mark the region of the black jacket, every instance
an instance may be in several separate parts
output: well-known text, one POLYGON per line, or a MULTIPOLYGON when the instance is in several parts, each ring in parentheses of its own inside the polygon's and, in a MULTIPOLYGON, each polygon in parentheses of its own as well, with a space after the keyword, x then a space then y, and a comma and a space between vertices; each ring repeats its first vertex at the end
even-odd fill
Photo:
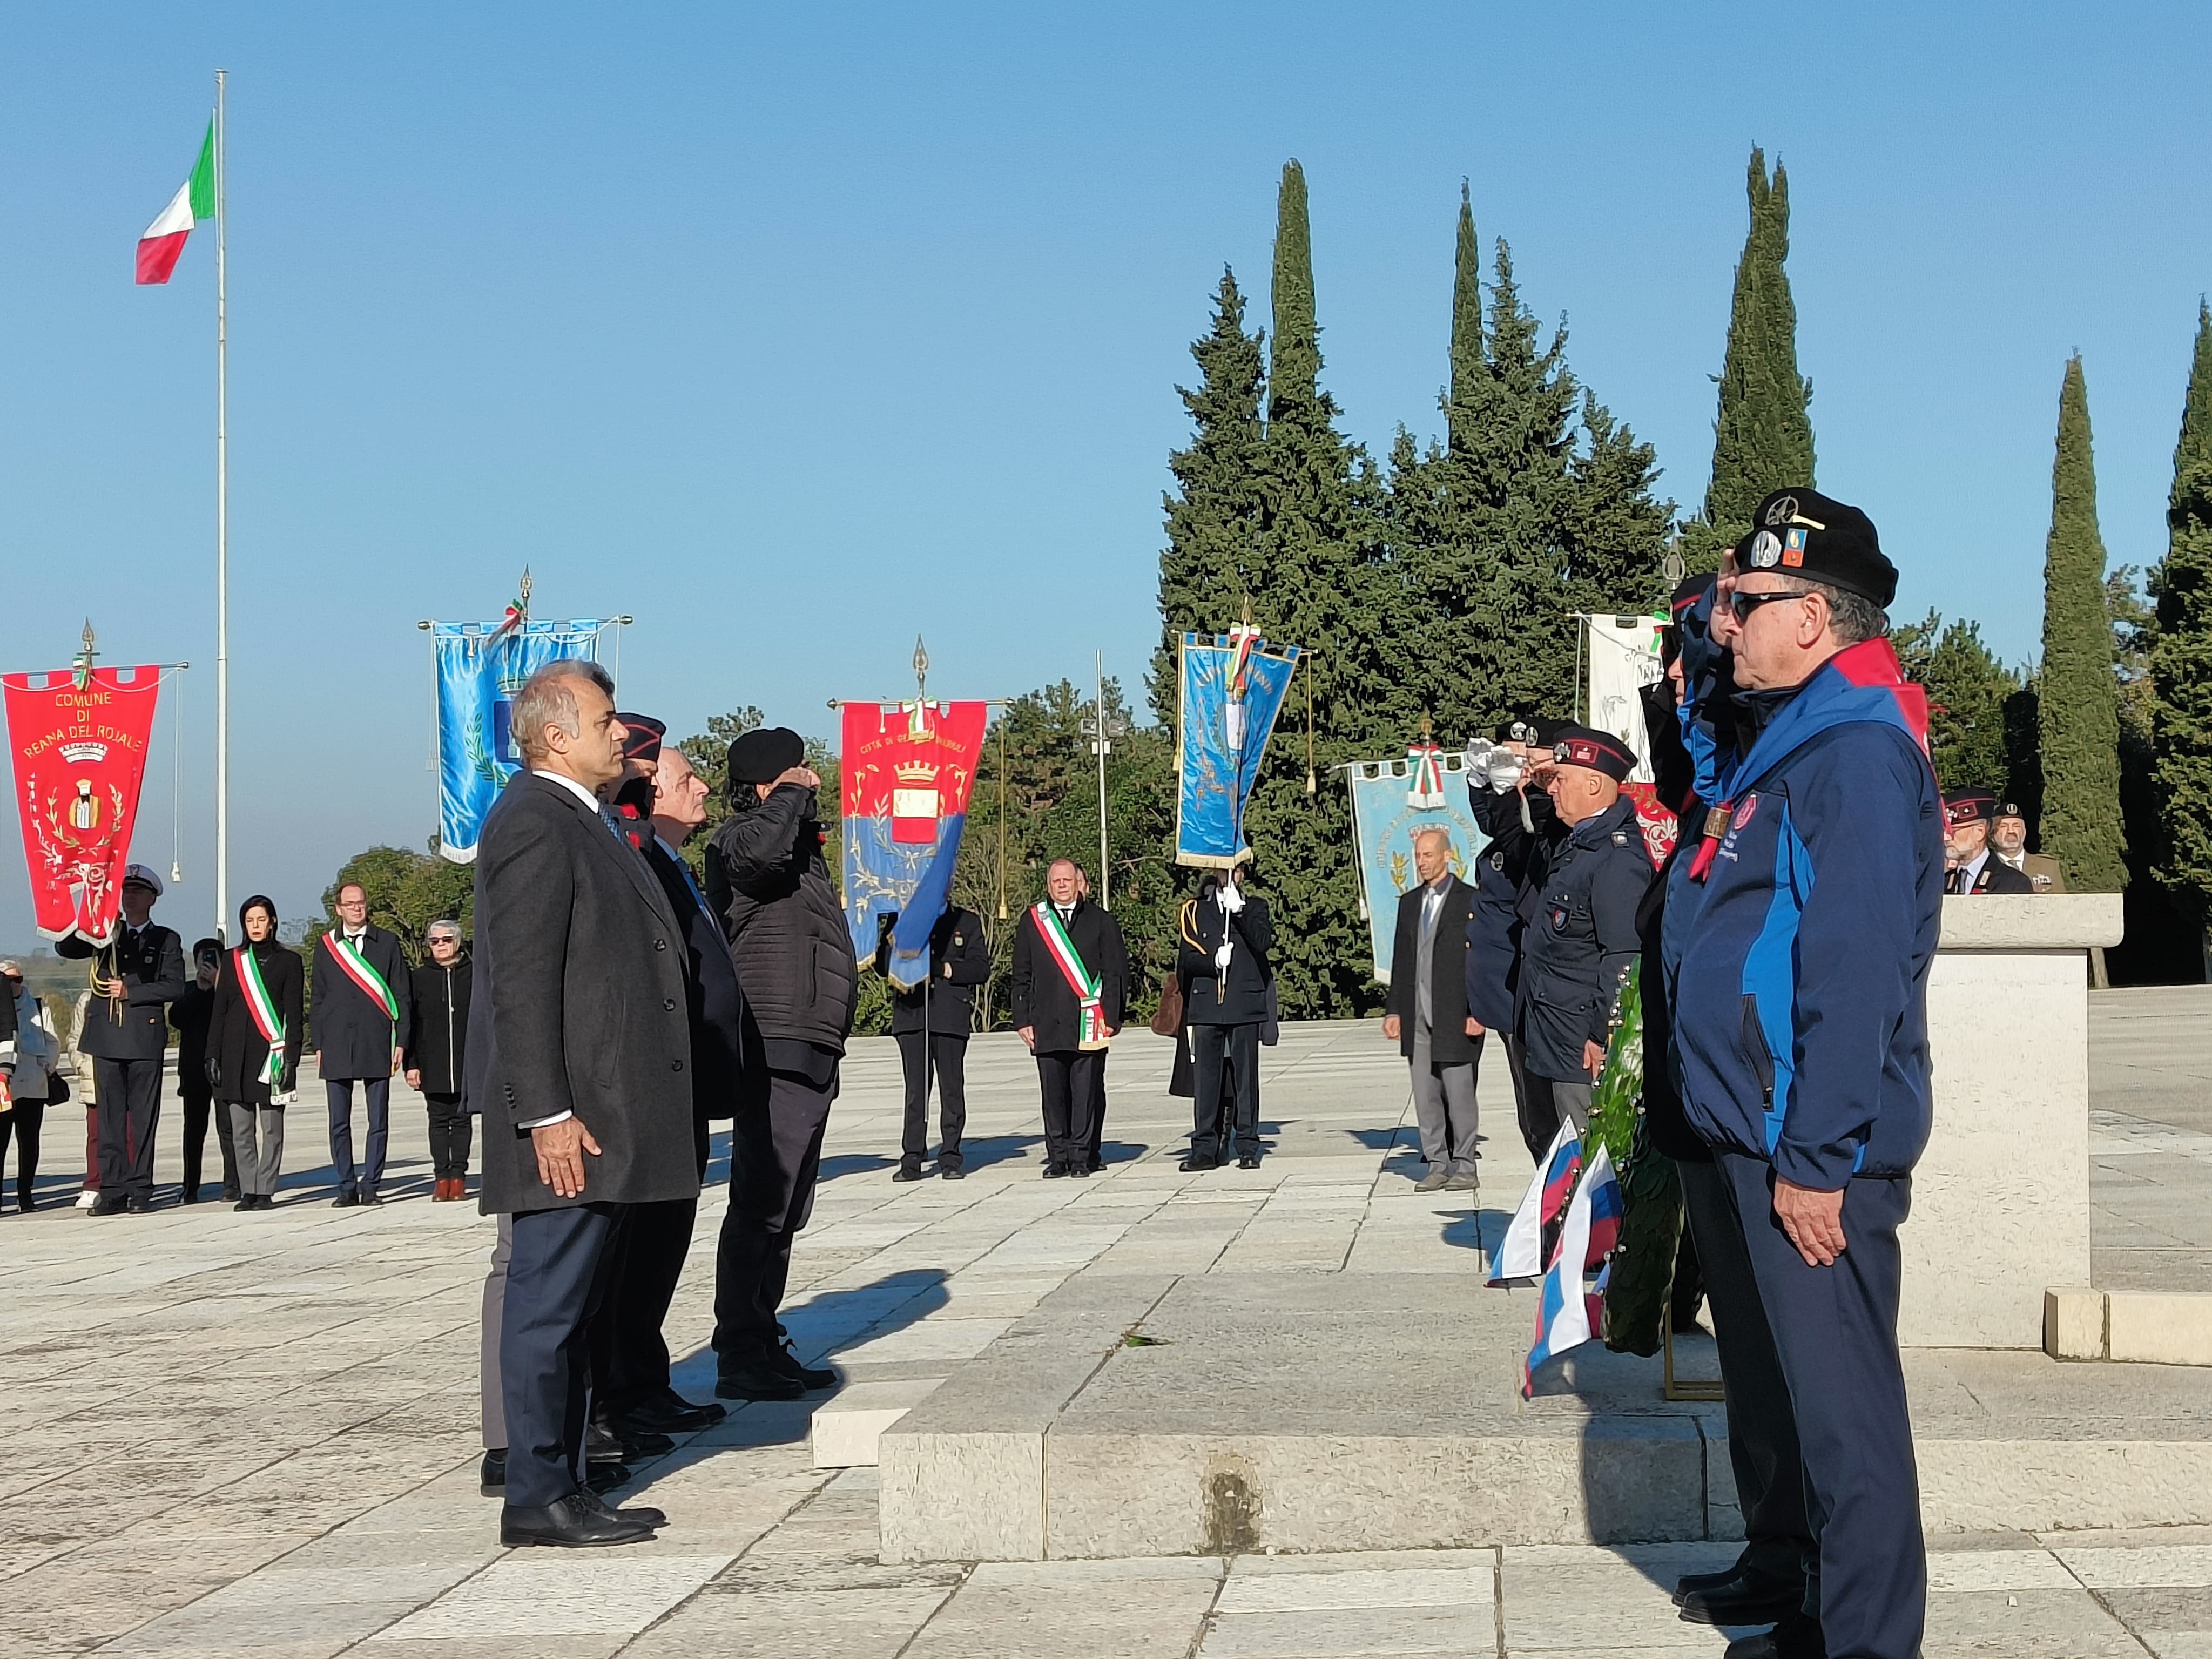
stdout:
POLYGON ((410 1042, 404 1054, 404 1067, 421 1073, 420 1089, 427 1095, 458 1096, 463 1092, 465 1073, 465 1054, 471 994, 472 968, 465 952, 448 969, 430 962, 414 969, 410 977, 410 1042))
POLYGON ((1538 890, 1564 834, 1547 796, 1540 791, 1497 793, 1476 780, 1468 784, 1472 817, 1490 839, 1473 869, 1476 891, 1470 915, 1466 980, 1467 1008, 1488 1029, 1507 1030, 1513 1029, 1527 919, 1534 912, 1538 890))
POLYGON ((1605 1046, 1620 981, 1643 949, 1637 928, 1637 909, 1654 875, 1632 800, 1624 795, 1613 807, 1574 826, 1551 860, 1540 894, 1540 910, 1527 927, 1516 1012, 1528 1070, 1536 1076, 1565 1082, 1589 1079, 1582 1058, 1585 1041, 1605 1046))
MULTIPOLYGON (((1440 902, 1431 945, 1431 1021, 1430 1054, 1433 1064, 1458 1064, 1474 1061, 1480 1055, 1480 1039, 1468 1036, 1464 1026, 1469 1012, 1467 998, 1474 889, 1455 876, 1448 876, 1448 886, 1440 902)), ((1428 888, 1422 883, 1400 896, 1391 978, 1385 1012, 1401 1018, 1401 1054, 1411 1058, 1416 1036, 1419 950, 1421 915, 1428 888)))
POLYGON ((731 947, 717 920, 704 908, 703 896, 692 885, 686 870, 662 848, 657 838, 647 838, 644 854, 684 927, 690 975, 690 1021, 694 1063, 693 1090, 695 1114, 707 1119, 735 1117, 747 1085, 765 1083, 759 1031, 744 997, 731 947))
MULTIPOLYGON (((940 916, 931 933, 930 975, 926 994, 921 985, 907 991, 893 991, 892 1033, 919 1032, 924 1029, 926 1003, 927 1027, 933 1033, 966 1036, 974 1030, 973 990, 988 979, 992 963, 981 916, 973 911, 951 908, 940 916)), ((879 972, 888 965, 888 939, 875 958, 879 972)))
POLYGON ((312 1026, 308 1046, 318 1054, 319 1075, 327 1079, 372 1079, 391 1076, 393 1055, 410 1047, 410 969, 395 934, 370 924, 365 930, 360 947, 362 957, 381 976, 396 1006, 396 1018, 338 963, 328 933, 320 937, 315 947, 312 1026))
POLYGON ((77 1046, 83 1054, 110 1060, 160 1060, 167 1054, 168 1030, 163 1008, 183 994, 191 982, 179 937, 174 931, 151 922, 133 939, 125 925, 118 921, 110 947, 94 947, 76 935, 57 942, 57 954, 68 958, 95 957, 95 969, 108 969, 127 987, 119 1011, 95 989, 87 1002, 77 1046))
POLYGON ((1184 1024, 1231 1025, 1263 1023, 1268 1012, 1267 989, 1273 975, 1271 954, 1274 939, 1266 900, 1247 892, 1243 909, 1229 918, 1216 900, 1217 882, 1210 876, 1201 882, 1199 896, 1185 902, 1179 915, 1178 969, 1187 980, 1184 1024), (1225 988, 1217 975, 1213 957, 1226 935, 1235 945, 1225 988))
MULTIPOLYGON (((220 962, 207 1037, 207 1053, 214 1066, 213 1091, 217 1100, 269 1107, 272 1091, 260 1074, 270 1050, 253 1019, 234 951, 226 951, 220 962)), ((264 984, 285 1028, 284 1057, 277 1090, 288 1093, 294 1089, 305 1035, 303 1012, 304 967, 297 952, 271 939, 252 946, 264 984)))
POLYGON ((483 1212, 498 1214, 595 1203, 640 1203, 696 1198, 701 1188, 694 1146, 686 962, 678 921, 645 860, 603 823, 594 808, 560 782, 526 771, 512 779, 485 819, 476 858, 474 990, 467 1043, 467 1096, 483 1117, 483 1212), (602 1149, 586 1158, 586 1185, 578 1198, 562 1199, 540 1179, 527 1122, 571 1111, 602 1149))
POLYGON ((813 790, 787 783, 720 825, 705 855, 705 892, 730 942, 747 1001, 764 1040, 800 1040, 842 1055, 857 1004, 858 966, 840 902, 824 860, 813 790))
MULTIPOLYGON (((1072 1052, 1080 1048, 1079 1001, 1043 938, 1033 907, 1024 913, 1016 930, 1011 974, 1012 1016, 1016 1029, 1033 1028, 1035 1050, 1039 1053, 1072 1052)), ((1070 939, 1087 970, 1101 981, 1101 1015, 1109 1029, 1118 1030, 1125 1022, 1128 965, 1124 938, 1115 917, 1085 899, 1078 899, 1066 924, 1070 939)))
POLYGON ((1961 889, 1954 884, 1956 872, 1947 872, 1945 890, 1947 893, 1967 892, 1975 895, 2033 895, 2037 890, 2028 875, 2005 864, 1992 849, 1989 854, 1971 887, 1961 889))
POLYGON ((203 988, 195 977, 185 991, 168 1009, 168 1022, 177 1033, 176 1070, 179 1094, 184 1099, 208 1098, 210 1088, 207 1066, 208 1042, 215 994, 213 988, 203 988))

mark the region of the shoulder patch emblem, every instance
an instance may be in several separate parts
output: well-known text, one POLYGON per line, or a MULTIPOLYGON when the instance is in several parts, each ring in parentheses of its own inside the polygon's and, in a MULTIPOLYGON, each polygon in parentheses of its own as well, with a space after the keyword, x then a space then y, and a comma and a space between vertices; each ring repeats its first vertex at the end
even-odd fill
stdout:
POLYGON ((1758 794, 1754 793, 1746 796, 1735 809, 1729 825, 1730 830, 1740 830, 1747 825, 1754 815, 1758 801, 1758 794))

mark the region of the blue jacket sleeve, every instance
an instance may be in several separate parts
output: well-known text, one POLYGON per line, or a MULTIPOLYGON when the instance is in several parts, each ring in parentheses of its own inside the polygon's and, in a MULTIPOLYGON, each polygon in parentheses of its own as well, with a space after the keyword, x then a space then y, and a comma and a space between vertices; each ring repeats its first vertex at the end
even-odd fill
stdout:
POLYGON ((1801 844, 1796 994, 1792 1013, 1795 1074, 1772 1162, 1777 1174, 1802 1187, 1833 1191, 1847 1186, 1880 1109, 1886 1057, 1913 992, 1924 797, 1933 786, 1925 759, 1893 727, 1863 725, 1842 727, 1790 781, 1790 823, 1801 844))

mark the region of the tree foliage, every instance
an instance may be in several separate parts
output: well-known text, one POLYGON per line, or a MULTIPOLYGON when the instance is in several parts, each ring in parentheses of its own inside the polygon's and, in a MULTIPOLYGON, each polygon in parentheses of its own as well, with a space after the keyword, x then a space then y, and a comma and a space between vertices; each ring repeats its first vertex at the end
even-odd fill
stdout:
POLYGON ((2033 757, 2018 754, 2007 708, 2023 689, 2023 676, 2003 665, 1984 645, 1978 623, 1959 618, 1947 624, 1933 610, 1923 620, 1894 629, 1892 639, 1907 677, 1924 687, 1929 698, 1930 750, 1938 778, 1946 792, 1979 788, 2016 801, 2027 792, 2020 786, 2033 757))
POLYGON ((2154 781, 2163 810, 2164 847, 2157 873, 2163 883, 2182 898, 2200 929, 2212 918, 2212 313, 2201 301, 2196 343, 2176 447, 2167 512, 2169 550, 2155 574, 2155 633, 2149 659, 2154 781))

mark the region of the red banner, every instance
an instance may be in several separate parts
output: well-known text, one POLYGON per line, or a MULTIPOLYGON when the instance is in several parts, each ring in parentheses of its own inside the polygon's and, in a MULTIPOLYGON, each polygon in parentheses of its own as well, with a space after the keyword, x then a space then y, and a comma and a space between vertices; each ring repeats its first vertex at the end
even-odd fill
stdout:
POLYGON ((988 705, 982 702, 844 704, 842 714, 842 786, 844 818, 889 818, 895 844, 934 845, 941 820, 964 815, 988 721, 988 705))
POLYGON ((37 926, 46 938, 58 939, 76 934, 96 945, 106 945, 118 921, 120 880, 126 866, 159 690, 160 670, 151 666, 95 670, 82 690, 70 671, 0 676, 37 926))
POLYGON ((1656 868, 1662 866, 1675 845, 1680 828, 1675 815, 1658 800, 1655 784, 1649 782, 1630 782, 1623 785, 1623 793, 1632 799, 1650 858, 1656 868))

